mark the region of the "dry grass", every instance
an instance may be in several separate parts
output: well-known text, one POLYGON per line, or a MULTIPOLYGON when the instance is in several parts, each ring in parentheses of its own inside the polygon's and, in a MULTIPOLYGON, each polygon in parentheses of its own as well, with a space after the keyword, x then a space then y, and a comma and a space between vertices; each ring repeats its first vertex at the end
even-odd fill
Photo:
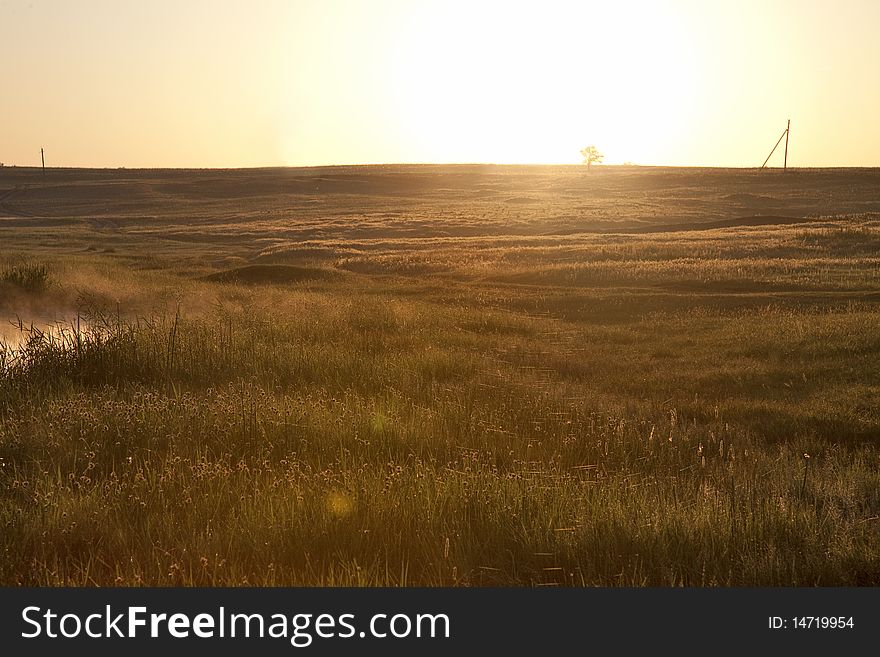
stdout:
POLYGON ((204 274, 243 267, 239 246, 211 250, 212 268, 191 244, 192 261, 150 256, 150 237, 129 234, 117 253, 40 250, 57 286, 0 298, 0 309, 11 317, 36 308, 42 320, 0 358, 0 583, 16 585, 727 585, 843 585, 880 583, 880 409, 880 354, 876 215, 865 214, 794 225, 745 227, 683 233, 338 237, 257 245, 243 261, 273 268, 256 281, 211 281, 204 274), (69 323, 46 331, 50 308, 69 323), (331 276, 280 276, 281 272, 337 272, 331 276))

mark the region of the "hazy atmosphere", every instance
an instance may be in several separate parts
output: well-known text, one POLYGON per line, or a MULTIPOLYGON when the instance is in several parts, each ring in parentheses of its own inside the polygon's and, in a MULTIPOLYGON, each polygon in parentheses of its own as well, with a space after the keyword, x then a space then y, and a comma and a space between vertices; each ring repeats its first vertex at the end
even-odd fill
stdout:
POLYGON ((796 166, 874 166, 880 151, 880 87, 878 83, 880 4, 871 0, 699 2, 695 0, 599 2, 465 2, 457 0, 295 1, 118 2, 111 0, 1 0, 0 5, 0 70, 7 81, 0 111, 0 162, 36 165, 44 147, 48 166, 133 167, 233 167, 411 162, 577 163, 579 147, 594 142, 610 164, 758 166, 792 118, 790 163, 796 166))
MULTIPOLYGON (((3 76, 0 166, 0 586, 851 587, 880 585, 880 87, 877 83, 879 2, 39 2, 0 2, 0 64, 3 76)), ((848 613, 812 605, 810 613, 848 613)))

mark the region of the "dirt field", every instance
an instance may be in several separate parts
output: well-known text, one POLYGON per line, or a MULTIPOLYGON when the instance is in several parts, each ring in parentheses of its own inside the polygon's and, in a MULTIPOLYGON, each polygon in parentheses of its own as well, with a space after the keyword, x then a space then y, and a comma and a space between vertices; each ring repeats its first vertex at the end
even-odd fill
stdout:
POLYGON ((0 168, 0 385, 0 584, 606 585, 880 585, 880 169, 753 170, 598 167, 410 166, 248 170, 74 170, 0 168))

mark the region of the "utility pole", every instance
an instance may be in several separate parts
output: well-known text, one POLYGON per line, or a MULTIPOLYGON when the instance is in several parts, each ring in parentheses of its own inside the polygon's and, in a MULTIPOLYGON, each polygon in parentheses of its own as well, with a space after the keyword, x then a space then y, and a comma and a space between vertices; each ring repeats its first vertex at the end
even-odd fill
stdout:
POLYGON ((785 138, 784 170, 787 169, 787 160, 788 142, 790 127, 790 118, 787 123, 787 127, 780 136, 778 140, 760 168, 762 169, 766 167, 767 163, 784 138, 785 138))
POLYGON ((787 123, 786 134, 785 150, 784 159, 784 170, 788 169, 787 168, 787 159, 788 145, 790 129, 790 118, 787 123))
POLYGON ((41 151, 42 171, 43 175, 45 175, 45 165, 44 150, 41 146, 41 151))

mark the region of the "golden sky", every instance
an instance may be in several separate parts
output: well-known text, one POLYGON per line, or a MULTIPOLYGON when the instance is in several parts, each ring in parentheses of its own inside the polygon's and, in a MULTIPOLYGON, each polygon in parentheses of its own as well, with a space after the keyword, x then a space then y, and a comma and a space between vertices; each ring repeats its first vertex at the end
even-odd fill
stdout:
POLYGON ((0 0, 0 162, 38 165, 40 147, 45 147, 48 166, 227 167, 413 162, 577 163, 581 147, 594 143, 612 164, 759 166, 791 118, 790 164, 797 166, 880 166, 880 0, 623 0, 581 1, 451 0, 0 0))

